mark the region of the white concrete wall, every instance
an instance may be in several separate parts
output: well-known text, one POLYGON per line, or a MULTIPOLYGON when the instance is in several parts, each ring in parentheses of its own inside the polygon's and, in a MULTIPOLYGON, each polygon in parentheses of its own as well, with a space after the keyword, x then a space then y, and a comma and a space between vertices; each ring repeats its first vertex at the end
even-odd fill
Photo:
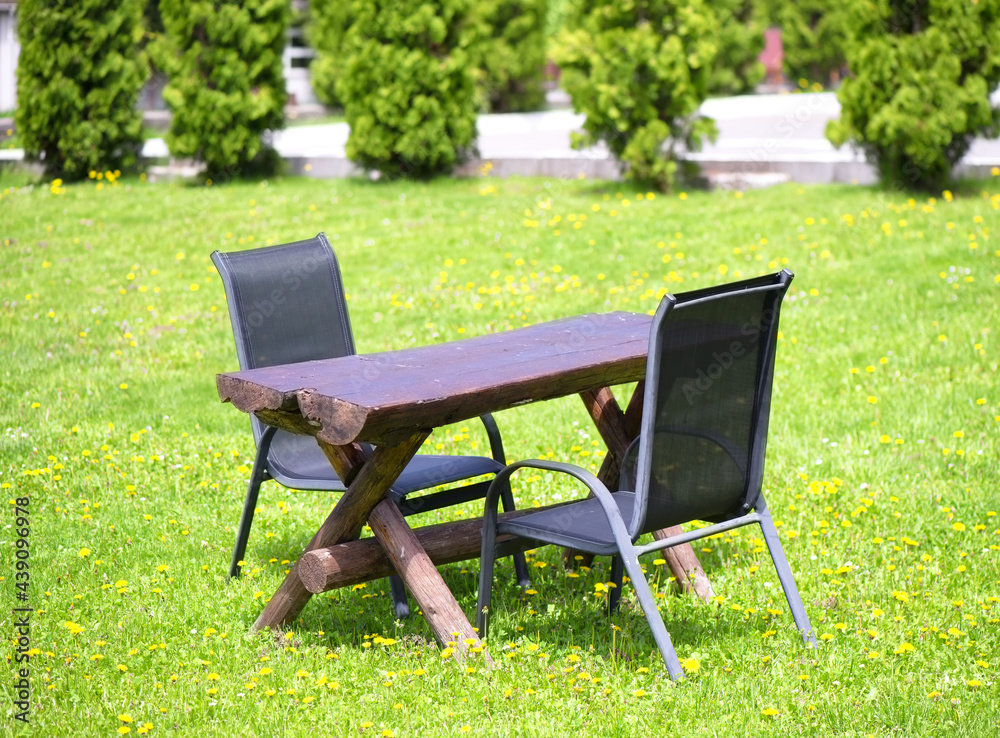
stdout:
POLYGON ((13 110, 16 106, 16 68, 20 49, 17 35, 16 24, 15 6, 10 3, 0 3, 0 112, 13 110))

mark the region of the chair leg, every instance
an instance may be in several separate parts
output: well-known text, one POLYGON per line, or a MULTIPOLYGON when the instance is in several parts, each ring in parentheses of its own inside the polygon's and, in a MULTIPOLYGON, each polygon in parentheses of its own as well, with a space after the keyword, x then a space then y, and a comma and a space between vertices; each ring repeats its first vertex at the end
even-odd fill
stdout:
POLYGON ((609 590, 608 607, 608 615, 610 616, 614 614, 618 608, 621 596, 623 584, 623 574, 624 568, 621 556, 616 554, 612 557, 611 564, 611 576, 610 580, 615 586, 609 590))
POLYGON ((762 496, 757 505, 756 509, 760 516, 760 524, 762 532, 795 623, 805 643, 813 647, 817 645, 816 639, 789 566, 781 545, 779 536, 764 502, 762 496))
POLYGON ((391 594, 394 602, 395 610, 397 619, 402 620, 406 619, 411 615, 405 586, 399 575, 395 574, 389 577, 389 582, 391 594))
MULTIPOLYGON (((530 575, 523 552, 516 552, 512 557, 516 575, 519 586, 523 589, 530 588, 531 584, 530 575)), ((508 481, 500 492, 503 509, 508 512, 515 510, 515 505, 510 486, 508 481)))
POLYGON ((236 541, 229 570, 229 578, 235 578, 241 574, 239 563, 244 557, 258 499, 260 487, 264 479, 266 463, 266 452, 262 454, 258 453, 252 472, 239 525, 237 531, 236 541))
POLYGON ((625 569, 635 590, 665 665, 671 678, 677 680, 683 677, 683 671, 669 635, 658 610, 655 601, 636 554, 631 550, 620 553, 625 569))
POLYGON ((495 557, 496 523, 496 515, 489 516, 488 512, 484 519, 480 565, 480 572, 479 589, 476 608, 476 620, 475 624, 479 637, 483 639, 487 638, 490 617, 495 557))

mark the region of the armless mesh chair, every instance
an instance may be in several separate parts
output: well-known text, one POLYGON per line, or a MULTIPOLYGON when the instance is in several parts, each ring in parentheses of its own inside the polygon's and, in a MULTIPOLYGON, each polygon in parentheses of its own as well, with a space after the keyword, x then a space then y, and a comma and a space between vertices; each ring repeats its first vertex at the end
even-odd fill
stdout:
POLYGON ((780 303, 793 276, 787 269, 778 274, 663 298, 653 321, 649 343, 641 434, 627 452, 619 492, 611 493, 592 473, 569 464, 536 460, 514 463, 498 475, 486 500, 477 619, 481 636, 486 636, 491 598, 496 535, 509 534, 599 555, 612 555, 613 592, 620 592, 623 568, 628 574, 671 678, 681 678, 681 667, 639 563, 638 556, 748 524, 759 523, 796 625, 805 640, 815 646, 815 639, 761 491, 780 303), (554 509, 530 514, 497 524, 497 498, 515 470, 526 467, 569 473, 586 485, 594 496, 554 509), (697 520, 711 523, 706 527, 646 544, 635 543, 642 534, 697 520))
MULTIPOLYGON (((226 253, 216 251, 211 255, 224 283, 240 369, 248 369, 355 354, 355 347, 339 268, 333 250, 322 232, 314 238, 276 246, 226 253)), ((250 416, 257 451, 230 566, 230 577, 239 575, 262 482, 270 479, 293 489, 343 492, 346 488, 313 438, 275 429, 250 416)), ((497 473, 505 464, 501 437, 492 416, 481 417, 486 429, 493 457, 415 455, 388 493, 406 516, 485 497, 491 479, 419 496, 410 496, 415 492, 497 473)), ((402 581, 393 576, 390 581, 398 618, 410 614, 402 581)), ((522 554, 514 559, 520 584, 530 582, 522 554)), ((506 509, 514 509, 509 489, 500 493, 506 509)))

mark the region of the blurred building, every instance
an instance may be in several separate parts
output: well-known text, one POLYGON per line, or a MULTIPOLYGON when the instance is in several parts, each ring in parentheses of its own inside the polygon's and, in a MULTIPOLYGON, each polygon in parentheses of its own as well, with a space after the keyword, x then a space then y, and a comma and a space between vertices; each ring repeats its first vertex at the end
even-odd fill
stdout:
POLYGON ((11 111, 16 107, 16 66, 20 49, 16 29, 16 2, 0 2, 0 113, 11 111))
MULTIPOLYGON (((289 104, 293 106, 312 106, 318 103, 311 86, 309 66, 315 54, 306 41, 303 24, 308 7, 307 0, 292 0, 293 20, 288 33, 288 41, 283 56, 284 75, 289 96, 289 104)), ((0 0, 0 114, 13 111, 17 103, 16 67, 20 49, 17 32, 17 2, 0 0)), ((141 93, 138 104, 144 111, 165 110, 162 93, 167 81, 163 75, 154 72, 141 93)))

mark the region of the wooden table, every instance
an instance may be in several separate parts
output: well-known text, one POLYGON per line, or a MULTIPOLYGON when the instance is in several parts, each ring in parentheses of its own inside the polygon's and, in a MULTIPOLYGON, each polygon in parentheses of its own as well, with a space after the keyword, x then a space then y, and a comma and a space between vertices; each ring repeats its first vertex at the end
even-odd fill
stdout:
MULTIPOLYGON (((302 582, 304 577, 316 592, 388 573, 388 562, 399 573, 440 642, 479 642, 474 631, 436 569, 434 564, 479 556, 479 521, 440 524, 414 532, 385 493, 434 428, 533 402, 579 393, 608 448, 598 476, 612 489, 616 489, 620 461, 629 442, 638 434, 650 322, 650 315, 618 312, 586 315, 458 341, 395 351, 276 366, 217 375, 220 398, 270 424, 295 433, 313 435, 348 488, 255 623, 255 629, 285 625, 297 617, 313 592, 302 582), (640 382, 625 412, 620 409, 609 386, 640 382), (356 541, 367 520, 385 556, 371 540, 356 541), (376 449, 367 459, 359 443, 375 443, 376 449)), ((681 582, 701 569, 688 546, 668 550, 669 562, 681 582)))

